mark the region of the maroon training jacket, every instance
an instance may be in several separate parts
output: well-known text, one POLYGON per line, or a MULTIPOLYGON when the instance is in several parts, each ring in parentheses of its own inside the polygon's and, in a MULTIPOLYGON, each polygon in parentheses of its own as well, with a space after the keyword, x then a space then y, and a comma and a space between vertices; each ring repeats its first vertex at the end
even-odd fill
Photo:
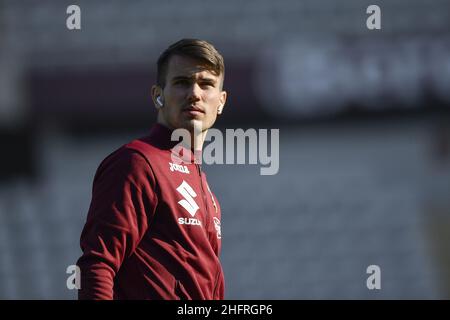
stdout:
MULTIPOLYGON (((151 130, 149 135, 126 144, 108 156, 100 165, 94 178, 92 197, 86 223, 82 232, 80 242, 83 253, 77 263, 81 271, 81 289, 77 292, 80 299, 224 299, 224 279, 219 257, 221 246, 220 222, 221 214, 219 203, 208 187, 205 174, 201 171, 201 167, 193 161, 176 165, 170 156, 174 154, 172 147, 179 143, 171 141, 171 130, 157 123, 151 130)), ((185 156, 190 150, 183 149, 185 156)))

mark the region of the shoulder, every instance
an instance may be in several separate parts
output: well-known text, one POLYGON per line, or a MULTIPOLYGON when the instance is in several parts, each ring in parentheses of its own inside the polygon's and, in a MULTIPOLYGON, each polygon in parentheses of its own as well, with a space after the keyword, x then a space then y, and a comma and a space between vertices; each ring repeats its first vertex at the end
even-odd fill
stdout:
POLYGON ((142 165, 146 164, 146 159, 137 151, 123 146, 118 149, 114 151, 105 158, 100 164, 100 168, 114 167, 116 168, 121 167, 125 169, 131 169, 142 166, 142 165))
POLYGON ((100 164, 95 175, 94 181, 95 180, 106 178, 120 179, 134 177, 138 178, 141 177, 147 177, 152 174, 150 166, 145 157, 137 151, 125 146, 122 146, 107 156, 100 164))

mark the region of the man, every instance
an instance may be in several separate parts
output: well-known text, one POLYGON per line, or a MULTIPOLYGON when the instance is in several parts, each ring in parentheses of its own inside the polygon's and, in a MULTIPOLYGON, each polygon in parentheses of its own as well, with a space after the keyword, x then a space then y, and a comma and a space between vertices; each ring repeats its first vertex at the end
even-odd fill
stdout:
POLYGON ((219 258, 221 243, 220 223, 221 213, 219 203, 210 190, 197 157, 202 147, 207 130, 214 124, 218 115, 222 112, 228 94, 222 89, 224 78, 224 63, 222 57, 209 42, 192 39, 183 39, 170 46, 159 58, 157 65, 157 84, 152 87, 153 102, 158 110, 157 119, 148 136, 130 142, 109 155, 100 165, 94 178, 92 200, 80 242, 83 253, 77 263, 81 271, 81 288, 78 292, 80 299, 224 299, 224 280, 219 258), (182 129, 190 133, 191 143, 184 143, 178 153, 174 151, 179 142, 170 140, 175 129, 182 129))

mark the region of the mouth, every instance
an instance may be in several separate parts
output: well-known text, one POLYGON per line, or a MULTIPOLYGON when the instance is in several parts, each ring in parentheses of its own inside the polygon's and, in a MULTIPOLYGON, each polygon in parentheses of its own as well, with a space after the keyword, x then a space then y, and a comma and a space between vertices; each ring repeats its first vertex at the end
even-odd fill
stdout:
POLYGON ((198 115, 203 114, 205 113, 203 109, 197 106, 193 105, 188 105, 190 106, 184 107, 182 111, 189 114, 194 115, 198 115))

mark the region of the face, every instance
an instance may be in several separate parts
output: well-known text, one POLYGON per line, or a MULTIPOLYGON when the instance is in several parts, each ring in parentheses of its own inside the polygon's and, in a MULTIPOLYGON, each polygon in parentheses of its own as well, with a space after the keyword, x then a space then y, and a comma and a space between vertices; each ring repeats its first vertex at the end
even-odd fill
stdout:
POLYGON ((183 128, 193 132, 194 125, 201 125, 202 131, 209 129, 215 123, 219 110, 223 108, 226 100, 226 92, 221 90, 222 75, 218 76, 207 70, 198 61, 191 58, 175 55, 170 58, 167 71, 165 87, 162 89, 154 85, 152 94, 155 102, 158 95, 161 95, 165 107, 159 109, 158 118, 158 122, 172 129, 183 128))

